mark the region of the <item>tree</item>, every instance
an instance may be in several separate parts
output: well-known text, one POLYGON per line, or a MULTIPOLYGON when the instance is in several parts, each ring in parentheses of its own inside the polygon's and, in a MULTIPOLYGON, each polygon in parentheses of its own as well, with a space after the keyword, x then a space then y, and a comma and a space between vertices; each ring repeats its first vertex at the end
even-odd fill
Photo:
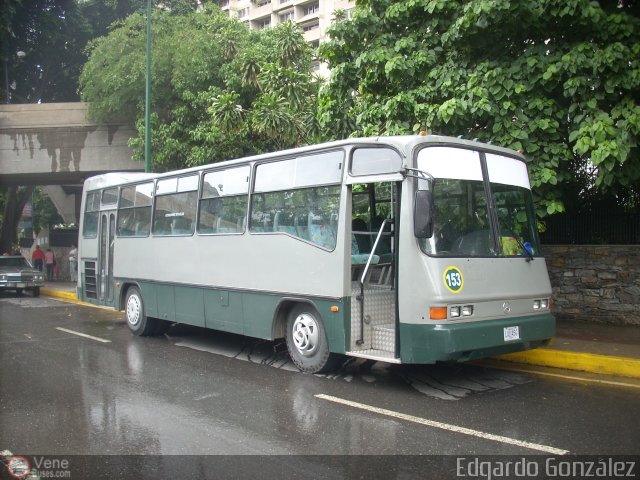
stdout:
POLYGON ((570 191, 579 196, 593 191, 608 192, 624 201, 637 197, 640 172, 640 1, 624 0, 594 2, 589 0, 469 0, 458 2, 443 0, 362 0, 350 21, 341 14, 330 32, 331 40, 319 48, 332 71, 331 80, 320 94, 320 120, 324 130, 338 136, 412 133, 421 130, 478 139, 525 151, 533 161, 530 170, 541 216, 563 210, 562 197, 570 191))
POLYGON ((5 103, 27 103, 69 101, 77 101, 77 80, 81 67, 85 60, 83 49, 91 34, 89 25, 82 16, 81 8, 76 0, 5 0, 1 15, 2 27, 3 63, 6 77, 9 88, 3 88, 2 96, 5 103))
MULTIPOLYGON (((153 15, 152 52, 152 149, 154 170, 160 171, 208 163, 296 145, 309 141, 319 131, 314 120, 318 86, 311 74, 311 49, 299 29, 288 24, 259 31, 250 31, 240 22, 225 15, 217 6, 206 5, 202 11, 177 14, 156 8, 153 15)), ((90 102, 90 114, 95 120, 126 119, 137 126, 140 135, 130 142, 136 157, 141 158, 144 151, 144 128, 145 32, 146 18, 136 13, 119 23, 107 36, 95 40, 89 46, 90 55, 80 78, 80 89, 83 100, 90 102)))
POLYGON ((0 252, 9 252, 13 251, 14 247, 18 242, 17 229, 23 209, 30 197, 34 186, 24 187, 9 186, 6 191, 4 202, 4 211, 2 217, 2 228, 0 232, 0 252))
MULTIPOLYGON (((4 103, 22 103, 78 101, 78 78, 82 67, 86 61, 85 47, 91 39, 105 35, 112 23, 123 19, 136 11, 144 11, 146 2, 139 0, 4 0, 0 15, 3 65, 7 75, 11 99, 7 99, 6 88, 1 91, 4 103)), ((170 12, 183 14, 196 9, 199 2, 195 0, 155 0, 170 12)))
POLYGON ((33 215, 32 219, 33 225, 33 231, 36 235, 45 227, 50 229, 55 225, 59 225, 65 223, 62 217, 58 212, 55 206, 46 192, 37 187, 33 191, 32 199, 33 207, 33 215))

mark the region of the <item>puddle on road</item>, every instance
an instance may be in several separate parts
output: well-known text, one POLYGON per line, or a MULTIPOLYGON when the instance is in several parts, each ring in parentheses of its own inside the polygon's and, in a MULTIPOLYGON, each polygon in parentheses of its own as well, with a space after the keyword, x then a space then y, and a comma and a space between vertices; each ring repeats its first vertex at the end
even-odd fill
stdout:
MULTIPOLYGON (((458 400, 474 394, 501 390, 531 382, 532 378, 525 374, 486 368, 463 364, 413 365, 396 365, 357 358, 348 358, 343 366, 334 373, 315 375, 324 378, 349 382, 357 381, 382 384, 396 384, 400 381, 427 396, 444 400, 458 400)), ((188 348, 294 372, 299 372, 290 359, 284 341, 275 342, 256 339, 220 332, 213 334, 207 331, 190 332, 179 326, 166 335, 175 346, 188 348)))

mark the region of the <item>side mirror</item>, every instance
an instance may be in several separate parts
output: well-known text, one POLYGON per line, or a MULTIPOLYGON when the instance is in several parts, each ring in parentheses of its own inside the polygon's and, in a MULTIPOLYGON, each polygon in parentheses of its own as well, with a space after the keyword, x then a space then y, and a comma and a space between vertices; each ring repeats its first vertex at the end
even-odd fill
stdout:
POLYGON ((414 235, 418 238, 430 238, 433 234, 433 194, 432 190, 419 190, 415 192, 414 211, 414 235))

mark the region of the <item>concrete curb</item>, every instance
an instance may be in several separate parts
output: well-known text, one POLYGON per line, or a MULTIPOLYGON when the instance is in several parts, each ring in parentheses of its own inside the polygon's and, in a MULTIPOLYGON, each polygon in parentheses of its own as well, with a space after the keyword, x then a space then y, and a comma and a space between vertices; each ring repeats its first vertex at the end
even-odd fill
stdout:
POLYGON ((543 348, 493 357, 498 360, 516 363, 542 366, 609 375, 640 378, 640 359, 635 358, 604 355, 543 348))
MULTIPOLYGON (((612 356, 541 348, 528 351, 509 354, 493 357, 493 359, 506 362, 525 364, 602 374, 635 378, 640 378, 640 359, 625 357, 612 356)), ((96 307, 95 305, 78 300, 76 293, 46 288, 41 288, 42 295, 82 305, 96 307)))

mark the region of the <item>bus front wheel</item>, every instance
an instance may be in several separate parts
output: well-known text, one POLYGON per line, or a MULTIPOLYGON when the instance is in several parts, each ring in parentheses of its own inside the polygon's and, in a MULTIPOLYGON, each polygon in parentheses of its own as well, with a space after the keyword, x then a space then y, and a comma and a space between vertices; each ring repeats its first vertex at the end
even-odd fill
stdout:
POLYGON ((158 320, 146 316, 142 296, 138 287, 132 286, 127 291, 125 301, 125 319, 129 328, 135 335, 142 336, 147 336, 156 335, 158 320))
POLYGON ((333 369, 336 365, 337 356, 330 353, 324 325, 318 312, 312 307, 308 305, 298 305, 288 314, 286 342, 288 351, 293 362, 301 371, 309 373, 320 373, 333 369))

